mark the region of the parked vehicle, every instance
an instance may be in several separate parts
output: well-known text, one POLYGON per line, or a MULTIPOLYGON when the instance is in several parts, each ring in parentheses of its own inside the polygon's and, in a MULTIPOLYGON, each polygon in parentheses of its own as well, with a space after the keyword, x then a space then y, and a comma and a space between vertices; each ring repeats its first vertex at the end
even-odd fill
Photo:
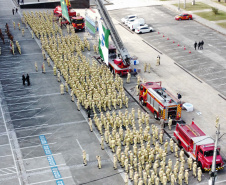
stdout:
POLYGON ((135 15, 129 15, 121 19, 121 22, 124 23, 128 20, 130 19, 134 19, 138 17, 135 15))
POLYGON ((168 118, 170 117, 174 120, 179 121, 181 118, 182 105, 180 100, 179 100, 173 95, 171 93, 161 86, 161 82, 147 82, 145 83, 140 84, 140 88, 139 99, 143 105, 147 107, 154 115, 155 120, 156 119, 160 119, 160 118, 164 119, 165 124, 166 123, 168 122, 168 118))
POLYGON ((135 32, 138 33, 145 33, 154 31, 154 29, 153 28, 148 26, 149 25, 143 25, 145 26, 140 26, 135 29, 135 32))
POLYGON ((192 15, 190 14, 185 13, 183 14, 182 14, 175 16, 175 20, 192 20, 192 15))
POLYGON ((133 23, 136 19, 137 21, 137 18, 133 19, 130 19, 125 21, 125 25, 128 26, 129 26, 129 24, 133 23))
POLYGON ((129 23, 128 25, 131 30, 134 31, 137 27, 142 26, 149 26, 145 24, 145 20, 142 18, 138 18, 140 19, 136 19, 135 21, 129 23))
MULTIPOLYGON (((207 136, 192 120, 192 124, 181 125, 177 122, 176 129, 174 132, 174 135, 177 141, 179 146, 184 148, 187 152, 193 159, 197 161, 198 166, 200 166, 203 170, 208 171, 210 171, 212 166, 213 157, 214 149, 214 140, 209 136, 207 136)), ((224 164, 222 158, 220 154, 220 147, 217 148, 216 165, 216 170, 220 170, 224 168, 224 164)))

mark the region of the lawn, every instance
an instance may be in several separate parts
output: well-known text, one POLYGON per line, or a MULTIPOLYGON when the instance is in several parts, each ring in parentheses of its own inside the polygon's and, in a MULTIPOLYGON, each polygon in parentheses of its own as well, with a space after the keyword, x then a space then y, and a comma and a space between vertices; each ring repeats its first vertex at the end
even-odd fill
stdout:
POLYGON ((218 23, 218 25, 224 28, 226 28, 226 22, 222 22, 224 23, 218 23))
POLYGON ((208 12, 204 12, 194 13, 197 15, 210 21, 212 21, 225 20, 226 18, 226 12, 220 11, 219 12, 216 16, 212 11, 208 12))
MULTIPOLYGON (((192 5, 191 2, 190 3, 186 3, 186 8, 185 10, 189 11, 198 10, 207 9, 211 9, 211 6, 208 5, 204 3, 200 2, 196 2, 195 5, 192 5)), ((180 3, 180 8, 183 9, 184 9, 184 5, 183 0, 181 0, 180 3)), ((172 4, 177 7, 178 7, 178 4, 172 4)))
POLYGON ((226 4, 224 0, 221 0, 221 2, 218 2, 218 0, 211 0, 222 5, 226 6, 226 4))

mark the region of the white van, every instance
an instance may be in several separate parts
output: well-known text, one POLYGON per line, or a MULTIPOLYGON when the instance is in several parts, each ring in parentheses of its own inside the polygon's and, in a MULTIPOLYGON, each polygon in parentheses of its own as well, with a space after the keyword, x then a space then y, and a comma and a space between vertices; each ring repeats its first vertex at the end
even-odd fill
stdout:
POLYGON ((145 20, 143 18, 139 18, 139 19, 134 20, 136 21, 131 22, 128 24, 129 28, 133 31, 138 27, 140 26, 144 26, 145 24, 145 20))

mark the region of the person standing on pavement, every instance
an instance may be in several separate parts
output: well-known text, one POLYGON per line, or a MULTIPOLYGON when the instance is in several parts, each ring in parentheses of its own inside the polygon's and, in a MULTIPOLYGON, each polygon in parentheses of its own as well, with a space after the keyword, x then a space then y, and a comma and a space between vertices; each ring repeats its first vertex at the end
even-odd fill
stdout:
POLYGON ((12 11, 13 16, 14 15, 15 9, 13 7, 12 11))
POLYGON ((195 40, 194 47, 196 51, 197 46, 197 42, 195 40))
POLYGON ((16 13, 18 13, 18 8, 16 8, 16 13))
POLYGON ((27 73, 26 80, 29 87, 30 85, 30 78, 28 74, 27 73))
POLYGON ((25 85, 25 83, 26 79, 24 73, 22 76, 23 85, 25 85))
POLYGON ((202 39, 201 44, 201 46, 200 46, 203 51, 203 49, 204 41, 202 39))
POLYGON ((201 49, 201 42, 198 42, 198 50, 201 49))

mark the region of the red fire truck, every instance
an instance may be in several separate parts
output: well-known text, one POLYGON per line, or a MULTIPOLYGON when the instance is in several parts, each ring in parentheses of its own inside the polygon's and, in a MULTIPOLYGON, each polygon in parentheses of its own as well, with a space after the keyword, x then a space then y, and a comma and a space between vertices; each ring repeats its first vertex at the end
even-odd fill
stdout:
POLYGON ((146 83, 140 84, 140 88, 139 99, 143 105, 150 109, 150 110, 154 115, 155 119, 159 119, 160 118, 164 119, 164 123, 168 122, 168 118, 170 117, 174 120, 175 120, 179 121, 181 117, 182 105, 180 100, 179 100, 168 91, 164 88, 161 86, 161 82, 148 82, 146 83))
MULTIPOLYGON (((211 169, 213 157, 214 149, 214 140, 210 137, 205 134, 193 121, 191 124, 189 124, 181 125, 177 123, 176 128, 175 132, 174 130, 174 135, 177 141, 179 146, 183 147, 192 158, 197 161, 198 165, 204 170, 206 171, 210 171, 211 169)), ((220 147, 217 148, 216 165, 216 170, 220 170, 224 168, 224 164, 222 158, 220 154, 220 147)))
MULTIPOLYGON (((53 11, 55 16, 60 17, 62 17, 62 11, 61 6, 57 6, 53 11)), ((69 17, 73 17, 72 16, 76 17, 76 11, 72 9, 70 9, 72 8, 68 6, 68 11, 69 17)))
POLYGON ((126 62, 125 64, 121 58, 117 58, 116 49, 116 47, 114 45, 110 44, 109 47, 109 58, 108 63, 109 61, 109 67, 113 74, 117 74, 116 73, 120 75, 120 76, 127 75, 128 72, 131 72, 131 67, 126 62))
POLYGON ((74 27, 75 31, 75 32, 79 30, 84 30, 85 28, 85 21, 83 17, 81 16, 77 16, 79 17, 73 17, 71 18, 72 26, 74 27))

